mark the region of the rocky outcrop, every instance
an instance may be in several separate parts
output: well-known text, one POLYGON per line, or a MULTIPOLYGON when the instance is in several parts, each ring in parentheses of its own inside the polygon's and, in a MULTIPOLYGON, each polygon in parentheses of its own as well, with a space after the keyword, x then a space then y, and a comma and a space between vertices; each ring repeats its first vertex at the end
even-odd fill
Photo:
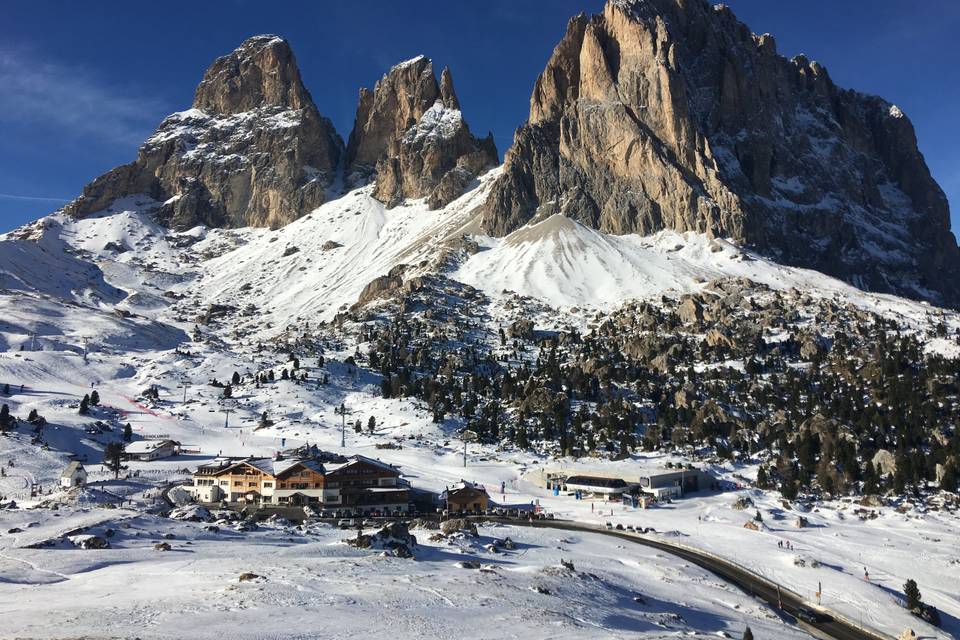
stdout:
POLYGON ((468 184, 483 171, 496 165, 499 159, 491 135, 481 141, 472 135, 462 115, 449 70, 445 68, 438 84, 430 58, 420 56, 395 66, 378 81, 373 91, 361 89, 354 127, 347 146, 347 182, 353 186, 374 177, 374 196, 392 208, 407 198, 427 198, 430 208, 439 208, 461 195, 468 184))
POLYGON ((136 194, 149 196, 158 202, 157 219, 179 229, 201 224, 219 227, 282 226, 324 203, 325 189, 332 183, 344 145, 330 122, 319 113, 301 79, 293 53, 285 40, 275 36, 256 36, 245 41, 238 49, 212 63, 197 88, 192 109, 169 116, 142 146, 135 161, 112 170, 85 187, 82 195, 64 208, 66 213, 80 218, 108 207, 115 199, 136 194))
POLYGON ((665 228, 730 237, 782 262, 819 269, 864 288, 955 304, 960 301, 960 254, 950 229, 948 204, 918 150, 912 125, 898 108, 880 99, 836 87, 823 66, 800 56, 789 60, 778 55, 771 35, 754 35, 724 6, 713 7, 703 0, 609 0, 601 15, 573 17, 534 88, 527 123, 519 129, 483 212, 484 231, 501 236, 523 225, 559 213, 606 232, 648 234, 665 228))

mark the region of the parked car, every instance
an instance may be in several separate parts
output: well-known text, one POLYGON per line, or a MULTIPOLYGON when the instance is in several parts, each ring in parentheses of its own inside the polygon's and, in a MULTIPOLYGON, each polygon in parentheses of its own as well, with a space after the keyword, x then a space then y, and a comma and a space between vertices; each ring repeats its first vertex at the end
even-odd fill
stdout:
POLYGON ((795 616, 797 619, 810 624, 817 624, 826 621, 826 616, 816 611, 806 607, 801 607, 797 609, 795 616))

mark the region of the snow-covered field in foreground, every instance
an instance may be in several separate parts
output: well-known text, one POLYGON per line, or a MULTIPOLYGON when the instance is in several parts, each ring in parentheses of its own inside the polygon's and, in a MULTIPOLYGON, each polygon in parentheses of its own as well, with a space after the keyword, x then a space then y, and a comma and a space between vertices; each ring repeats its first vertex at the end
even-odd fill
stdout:
MULTIPOLYGON (((814 512, 787 511, 775 497, 751 490, 699 494, 647 511, 591 502, 556 496, 537 485, 539 470, 555 464, 524 454, 498 452, 491 447, 470 446, 467 468, 463 468, 461 443, 452 435, 456 425, 433 425, 428 411, 411 401, 381 398, 331 356, 329 385, 317 388, 283 381, 264 389, 239 386, 231 425, 225 428, 214 388, 190 387, 188 405, 182 405, 178 388, 161 389, 169 408, 148 412, 128 399, 145 380, 120 378, 98 353, 86 367, 86 376, 101 376, 102 406, 85 420, 64 399, 73 402, 85 391, 80 356, 45 353, 29 353, 28 391, 8 398, 18 415, 35 406, 52 421, 46 437, 53 451, 32 449, 25 434, 0 439, 0 462, 15 455, 19 464, 0 484, 8 495, 22 489, 27 475, 49 487, 67 460, 59 451, 75 451, 97 460, 97 437, 84 434, 80 427, 94 418, 109 420, 115 410, 134 425, 136 435, 166 434, 201 452, 152 463, 130 463, 142 478, 115 481, 97 465, 91 465, 95 489, 83 502, 104 501, 102 495, 124 496, 144 505, 143 493, 218 453, 268 455, 279 448, 307 442, 339 452, 339 418, 332 410, 344 400, 356 417, 375 416, 379 425, 374 435, 348 433, 346 453, 362 453, 398 464, 414 486, 438 490, 462 478, 484 483, 494 499, 510 504, 538 502, 558 516, 595 523, 613 522, 654 527, 667 540, 705 549, 745 565, 812 600, 818 583, 823 583, 823 605, 894 636, 909 625, 931 638, 946 638, 960 631, 956 579, 960 566, 960 519, 956 514, 878 509, 879 518, 861 522, 849 504, 830 504, 814 512), (894 602, 909 577, 919 581, 925 600, 942 610, 943 631, 923 625, 894 602), (734 500, 749 495, 764 517, 764 531, 743 529, 755 510, 734 511, 734 500), (274 427, 250 434, 251 426, 263 406, 279 420, 274 427), (59 370, 77 379, 76 385, 54 379, 59 370), (797 529, 793 523, 799 514, 809 519, 809 528, 797 529), (391 440, 404 448, 384 451, 375 446, 391 440), (779 549, 777 540, 791 541, 794 552, 779 549), (506 496, 498 494, 501 481, 507 485, 506 496), (869 568, 870 582, 863 580, 863 566, 869 568)), ((329 546, 293 544, 280 535, 248 534, 195 543, 171 554, 157 554, 147 543, 172 530, 185 545, 184 524, 149 518, 141 521, 143 548, 139 552, 16 549, 53 535, 24 527, 23 522, 61 522, 60 533, 74 527, 52 511, 2 512, 0 574, 31 586, 0 582, 0 602, 27 602, 25 593, 48 602, 95 601, 116 619, 161 620, 169 610, 196 612, 199 621, 212 610, 236 614, 241 633, 255 616, 228 588, 234 573, 245 571, 274 576, 262 597, 283 586, 298 597, 292 602, 329 602, 332 586, 314 589, 285 576, 304 576, 302 567, 328 562, 329 546), (190 588, 211 590, 203 604, 183 609, 183 589, 170 587, 165 570, 193 581, 222 564, 216 579, 190 588), (5 534, 14 525, 24 529, 29 538, 5 534), (58 573, 70 579, 46 584, 58 573), (141 589, 143 600, 127 601, 141 589), (239 558, 226 565, 225 557, 239 558)), ((712 608, 718 600, 688 590, 688 573, 669 573, 678 562, 632 547, 630 552, 648 560, 621 566, 617 572, 639 571, 620 591, 633 589, 649 595, 652 584, 669 578, 678 592, 655 597, 700 611, 699 620, 715 620, 713 631, 731 628, 712 608), (652 578, 643 571, 667 571, 666 578, 652 578)), ((566 463, 568 468, 628 474, 665 463, 665 458, 637 456, 627 461, 566 463)), ((373 607, 385 576, 364 577, 378 588, 362 598, 351 591, 348 600, 373 607)), ((441 569, 406 560, 404 571, 425 572, 424 584, 442 575, 441 569)), ((480 602, 504 600, 503 592, 490 593, 486 583, 474 584, 472 597, 480 602)), ((596 625, 573 628, 579 636, 610 637, 610 624, 596 625)), ((408 599, 421 598, 434 610, 447 602, 418 589, 406 591, 408 599)), ((170 355, 153 363, 155 379, 168 380, 163 361, 178 362, 170 355)), ((329 637, 370 630, 362 620, 354 625, 339 621, 344 630, 329 637)), ((523 613, 497 612, 507 625, 542 612, 523 613)), ((577 543, 563 553, 588 558, 596 552, 577 543)), ((532 637, 568 637, 540 623, 532 637)), ((578 582, 561 592, 579 607, 578 582)), ((88 517, 116 519, 115 510, 93 509, 88 517)), ((459 615, 460 600, 443 593, 454 603, 444 615, 459 615)), ((354 579, 340 572, 337 584, 356 585, 354 579)), ((69 616, 70 609, 56 605, 50 615, 69 616)), ((785 629, 755 637, 790 637, 785 629)), ((373 566, 393 567, 398 560, 377 560, 373 566)), ((729 469, 716 469, 722 476, 735 481, 729 469)), ((21 635, 42 635, 40 625, 21 635)), ((313 372, 314 363, 307 358, 301 366, 313 372)), ((543 606, 537 598, 521 606, 543 606)), ((363 566, 351 558, 343 567, 363 566)), ((515 538, 540 534, 517 532, 515 538)))
MULTIPOLYGON (((747 624, 758 638, 809 638, 784 623, 771 610, 699 568, 655 551, 593 534, 575 534, 492 525, 480 527, 480 537, 458 536, 449 541, 428 541, 431 531, 414 528, 416 559, 401 559, 355 549, 339 541, 356 533, 316 524, 301 532, 292 527, 269 527, 241 534, 226 526, 216 533, 205 531, 200 523, 180 522, 122 512, 89 530, 96 535, 113 528, 109 550, 37 550, 16 548, 17 535, 0 537, 5 582, 0 589, 4 633, 17 637, 268 638, 597 638, 739 637, 747 624), (484 546, 509 536, 517 548, 491 553, 484 546), (167 541, 173 548, 165 553, 152 548, 156 542, 167 541), (262 577, 246 583, 237 578, 247 571, 262 577), (480 561, 482 569, 458 566, 464 561, 480 561), (561 560, 573 563, 573 572, 559 564, 561 560)), ((56 518, 36 513, 17 513, 16 524, 40 520, 28 533, 59 530, 90 515, 65 511, 56 518)))

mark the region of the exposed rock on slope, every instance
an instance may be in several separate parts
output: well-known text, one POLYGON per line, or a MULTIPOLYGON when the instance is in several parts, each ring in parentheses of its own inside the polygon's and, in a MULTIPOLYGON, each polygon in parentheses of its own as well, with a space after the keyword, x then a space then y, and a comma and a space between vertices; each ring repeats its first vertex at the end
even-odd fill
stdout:
POLYGON ((302 81, 292 52, 286 40, 273 36, 256 36, 245 41, 238 49, 212 63, 196 91, 192 110, 170 115, 140 149, 137 160, 108 172, 85 187, 82 195, 65 208, 66 213, 80 218, 105 208, 116 198, 134 194, 147 194, 163 204, 158 211, 160 221, 181 229, 203 223, 212 226, 282 226, 324 203, 325 189, 331 184, 344 145, 328 119, 321 117, 302 81))
POLYGON ((775 259, 824 271, 862 287, 957 304, 960 299, 960 255, 950 230, 948 204, 918 151, 912 125, 899 109, 880 99, 837 88, 822 66, 801 56, 788 60, 778 55, 771 35, 754 36, 727 8, 696 0, 610 0, 601 15, 574 17, 534 88, 528 121, 517 133, 501 175, 484 209, 484 229, 501 236, 530 221, 560 212, 589 226, 614 234, 649 233, 666 228, 706 232, 752 244, 775 259))
POLYGON ((491 135, 480 141, 472 135, 462 116, 449 70, 445 68, 438 84, 430 58, 420 56, 395 66, 378 81, 373 91, 361 89, 354 128, 350 136, 347 151, 348 182, 356 184, 376 175, 375 197, 392 208, 404 199, 426 197, 431 208, 439 208, 461 195, 469 182, 484 170, 497 164, 498 158, 491 135))

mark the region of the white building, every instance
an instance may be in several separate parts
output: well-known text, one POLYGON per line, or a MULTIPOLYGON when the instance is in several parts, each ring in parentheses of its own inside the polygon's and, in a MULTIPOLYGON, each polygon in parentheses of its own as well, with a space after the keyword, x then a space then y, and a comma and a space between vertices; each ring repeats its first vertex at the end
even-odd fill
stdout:
POLYGON ((625 492, 629 489, 629 485, 622 479, 618 478, 584 475, 576 475, 566 478, 563 484, 564 490, 571 492, 579 491, 584 494, 608 497, 613 497, 618 496, 625 492))
POLYGON ((60 478, 60 486, 64 488, 71 488, 85 485, 87 478, 87 472, 81 463, 77 461, 73 461, 63 471, 60 478))
POLYGON ((142 440, 129 443, 125 448, 124 452, 126 459, 131 460, 150 461, 180 454, 180 443, 169 439, 159 439, 157 440, 142 440))

